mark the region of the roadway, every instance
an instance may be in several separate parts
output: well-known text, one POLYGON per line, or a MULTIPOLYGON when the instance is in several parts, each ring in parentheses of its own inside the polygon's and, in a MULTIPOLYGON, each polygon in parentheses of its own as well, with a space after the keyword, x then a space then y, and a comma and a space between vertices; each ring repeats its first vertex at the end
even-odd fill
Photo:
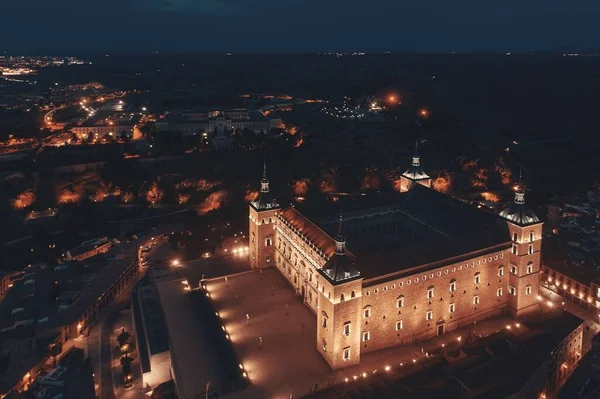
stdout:
MULTIPOLYGON (((122 309, 128 304, 133 289, 137 284, 146 274, 148 267, 140 267, 140 272, 137 279, 123 292, 109 311, 91 330, 88 339, 89 356, 92 362, 94 370, 95 386, 97 390, 97 397, 104 399, 116 399, 115 376, 113 372, 113 365, 112 358, 113 346, 111 343, 111 334, 113 333, 115 322, 120 318, 122 309)), ((158 249, 165 245, 167 241, 163 241, 157 248, 145 254, 145 257, 152 257, 158 249)), ((135 381, 135 385, 141 384, 141 381, 135 381)), ((141 369, 139 373, 133 373, 136 375, 141 375, 141 369)))

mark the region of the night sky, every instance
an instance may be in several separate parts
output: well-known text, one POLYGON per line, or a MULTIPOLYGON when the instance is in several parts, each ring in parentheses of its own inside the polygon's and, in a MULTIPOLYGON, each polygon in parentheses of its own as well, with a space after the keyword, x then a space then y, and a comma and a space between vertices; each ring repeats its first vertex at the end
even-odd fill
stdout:
POLYGON ((184 51, 210 52, 232 51, 290 52, 317 51, 418 51, 427 52, 573 50, 600 50, 600 0, 300 0, 2 0, 2 19, 0 25, 0 50, 15 53, 115 52, 184 51))

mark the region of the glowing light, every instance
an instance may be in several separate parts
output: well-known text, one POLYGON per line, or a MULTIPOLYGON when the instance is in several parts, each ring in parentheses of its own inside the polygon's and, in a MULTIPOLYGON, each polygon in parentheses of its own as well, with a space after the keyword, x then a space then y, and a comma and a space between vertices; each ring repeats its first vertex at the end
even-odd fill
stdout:
POLYGON ((171 263, 172 266, 176 267, 180 265, 180 260, 178 259, 173 259, 171 263))
POLYGON ((368 377, 367 376, 367 375, 364 371, 362 374, 363 379, 364 378, 368 377))
POLYGON ((425 118, 429 116, 429 111, 426 109, 421 109, 419 112, 419 114, 420 116, 425 118))
POLYGON ((536 298, 539 302, 540 301, 542 300, 542 296, 538 295, 537 294, 536 298))
POLYGON ((385 371, 389 371, 388 372, 391 370, 391 366, 387 365, 385 367, 385 371))

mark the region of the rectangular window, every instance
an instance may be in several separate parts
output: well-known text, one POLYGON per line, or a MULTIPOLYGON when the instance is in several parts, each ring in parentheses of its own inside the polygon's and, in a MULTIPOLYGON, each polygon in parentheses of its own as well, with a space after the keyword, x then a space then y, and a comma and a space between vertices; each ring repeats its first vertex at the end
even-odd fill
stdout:
POLYGON ((364 311, 364 316, 365 318, 369 318, 371 315, 371 311, 370 306, 369 308, 365 308, 364 311))
POLYGON ((516 288, 512 286, 509 286, 509 294, 514 296, 515 294, 516 296, 516 288))
POLYGON ((528 264, 527 267, 527 273, 529 274, 533 273, 533 266, 532 264, 528 264))
POLYGON ((534 241, 534 232, 532 232, 534 231, 530 232, 530 241, 534 241))
POLYGON ((475 284, 480 284, 480 275, 478 272, 475 276, 475 284))
POLYGON ((450 292, 452 292, 456 291, 456 281, 452 281, 450 284, 450 292))
POLYGON ((497 295, 498 297, 502 296, 502 288, 498 288, 497 291, 497 295))
POLYGON ((517 247, 518 249, 517 245, 513 244, 512 249, 512 253, 516 255, 518 254, 518 250, 517 247))
POLYGON ((427 298, 429 299, 433 298, 434 293, 434 289, 433 288, 429 288, 427 291, 427 298))
POLYGON ((475 304, 476 305, 480 303, 480 299, 479 295, 477 295, 473 297, 473 304, 475 304))
POLYGON ((364 332, 363 333, 362 338, 363 342, 366 342, 370 340, 370 332, 368 331, 364 332))
POLYGON ((323 318, 322 321, 322 326, 323 328, 327 328, 327 318, 323 318))
POLYGON ((534 250, 533 252, 533 245, 530 244, 528 248, 528 254, 531 254, 529 255, 533 254, 534 250))
POLYGON ((526 287, 525 294, 527 295, 531 295, 532 289, 533 288, 529 285, 527 286, 526 287))
POLYGON ((402 296, 398 298, 397 299, 397 308, 400 308, 404 306, 404 297, 402 296))
POLYGON ((350 359, 350 347, 347 347, 343 349, 343 360, 346 361, 350 359))
POLYGON ((350 324, 351 324, 350 322, 346 322, 344 325, 344 334, 345 336, 349 336, 350 334, 351 329, 350 328, 350 324))
POLYGON ((432 320, 433 316, 433 312, 431 311, 427 311, 426 316, 426 320, 432 320))
POLYGON ((449 313, 453 313, 455 310, 455 304, 453 303, 452 302, 449 306, 449 313))
POLYGON ((498 276, 502 277, 503 275, 504 277, 504 267, 502 266, 498 268, 498 276))
POLYGON ((516 275, 518 270, 516 265, 512 264, 510 266, 510 271, 511 273, 516 275))
POLYGON ((400 330, 403 329, 403 322, 404 321, 400 320, 396 322, 396 330, 400 330))
POLYGON ((265 246, 269 247, 272 246, 272 239, 270 238, 266 238, 265 242, 265 246))
POLYGON ((518 240, 518 236, 517 232, 513 232, 513 241, 517 242, 516 241, 518 240))

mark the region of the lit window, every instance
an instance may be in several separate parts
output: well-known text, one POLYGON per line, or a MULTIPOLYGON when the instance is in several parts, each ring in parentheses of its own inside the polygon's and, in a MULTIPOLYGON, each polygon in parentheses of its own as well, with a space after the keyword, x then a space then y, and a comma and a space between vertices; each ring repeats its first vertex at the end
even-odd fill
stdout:
POLYGON ((351 331, 351 327, 350 329, 351 324, 350 322, 346 322, 343 327, 344 327, 344 334, 345 336, 349 336, 351 331))
POLYGON ((396 330, 400 330, 403 329, 403 322, 404 321, 400 320, 396 322, 396 330))
POLYGON ((475 284, 480 284, 481 280, 480 273, 476 273, 474 279, 475 284))
POLYGON ((453 279, 450 283, 450 292, 452 292, 456 291, 456 281, 454 280, 453 279))
POLYGON ((434 294, 434 289, 433 287, 429 287, 427 291, 427 298, 429 299, 433 298, 434 294))
POLYGON ((431 311, 427 311, 426 314, 426 320, 432 320, 433 316, 433 312, 431 311))
POLYGON ((397 308, 400 308, 404 306, 404 296, 401 296, 397 298, 397 308))
POLYGON ((500 276, 500 277, 504 276, 504 267, 502 266, 501 265, 498 269, 498 276, 500 276))
POLYGON ((450 304, 449 305, 449 312, 452 313, 455 311, 455 305, 456 304, 452 303, 450 304))
POLYGON ((501 287, 497 289, 497 295, 498 297, 502 296, 502 289, 501 287))
POLYGON ((368 331, 364 332, 363 331, 362 338, 363 342, 366 342, 370 340, 370 332, 368 331))
POLYGON ((270 255, 266 255, 266 261, 268 264, 271 260, 271 259, 270 255))
POLYGON ((516 295, 516 288, 512 286, 509 286, 509 287, 508 291, 510 295, 516 295))
POLYGON ((510 267, 510 272, 513 274, 517 274, 518 272, 517 266, 515 264, 511 264, 510 267))
POLYGON ((346 361, 350 359, 350 347, 347 347, 343 349, 343 360, 346 361))
POLYGON ((531 295, 532 289, 531 285, 527 285, 525 290, 525 294, 527 295, 531 295))
POLYGON ((364 309, 364 316, 365 318, 369 318, 371 315, 371 309, 372 308, 368 307, 364 309))
POLYGON ((473 298, 473 304, 477 305, 478 304, 480 303, 480 299, 479 295, 475 295, 473 298))
POLYGON ((533 263, 531 262, 529 262, 527 266, 527 273, 529 274, 533 273, 533 263))
POLYGON ((269 247, 272 246, 272 239, 270 238, 266 238, 265 241, 265 246, 269 247))

